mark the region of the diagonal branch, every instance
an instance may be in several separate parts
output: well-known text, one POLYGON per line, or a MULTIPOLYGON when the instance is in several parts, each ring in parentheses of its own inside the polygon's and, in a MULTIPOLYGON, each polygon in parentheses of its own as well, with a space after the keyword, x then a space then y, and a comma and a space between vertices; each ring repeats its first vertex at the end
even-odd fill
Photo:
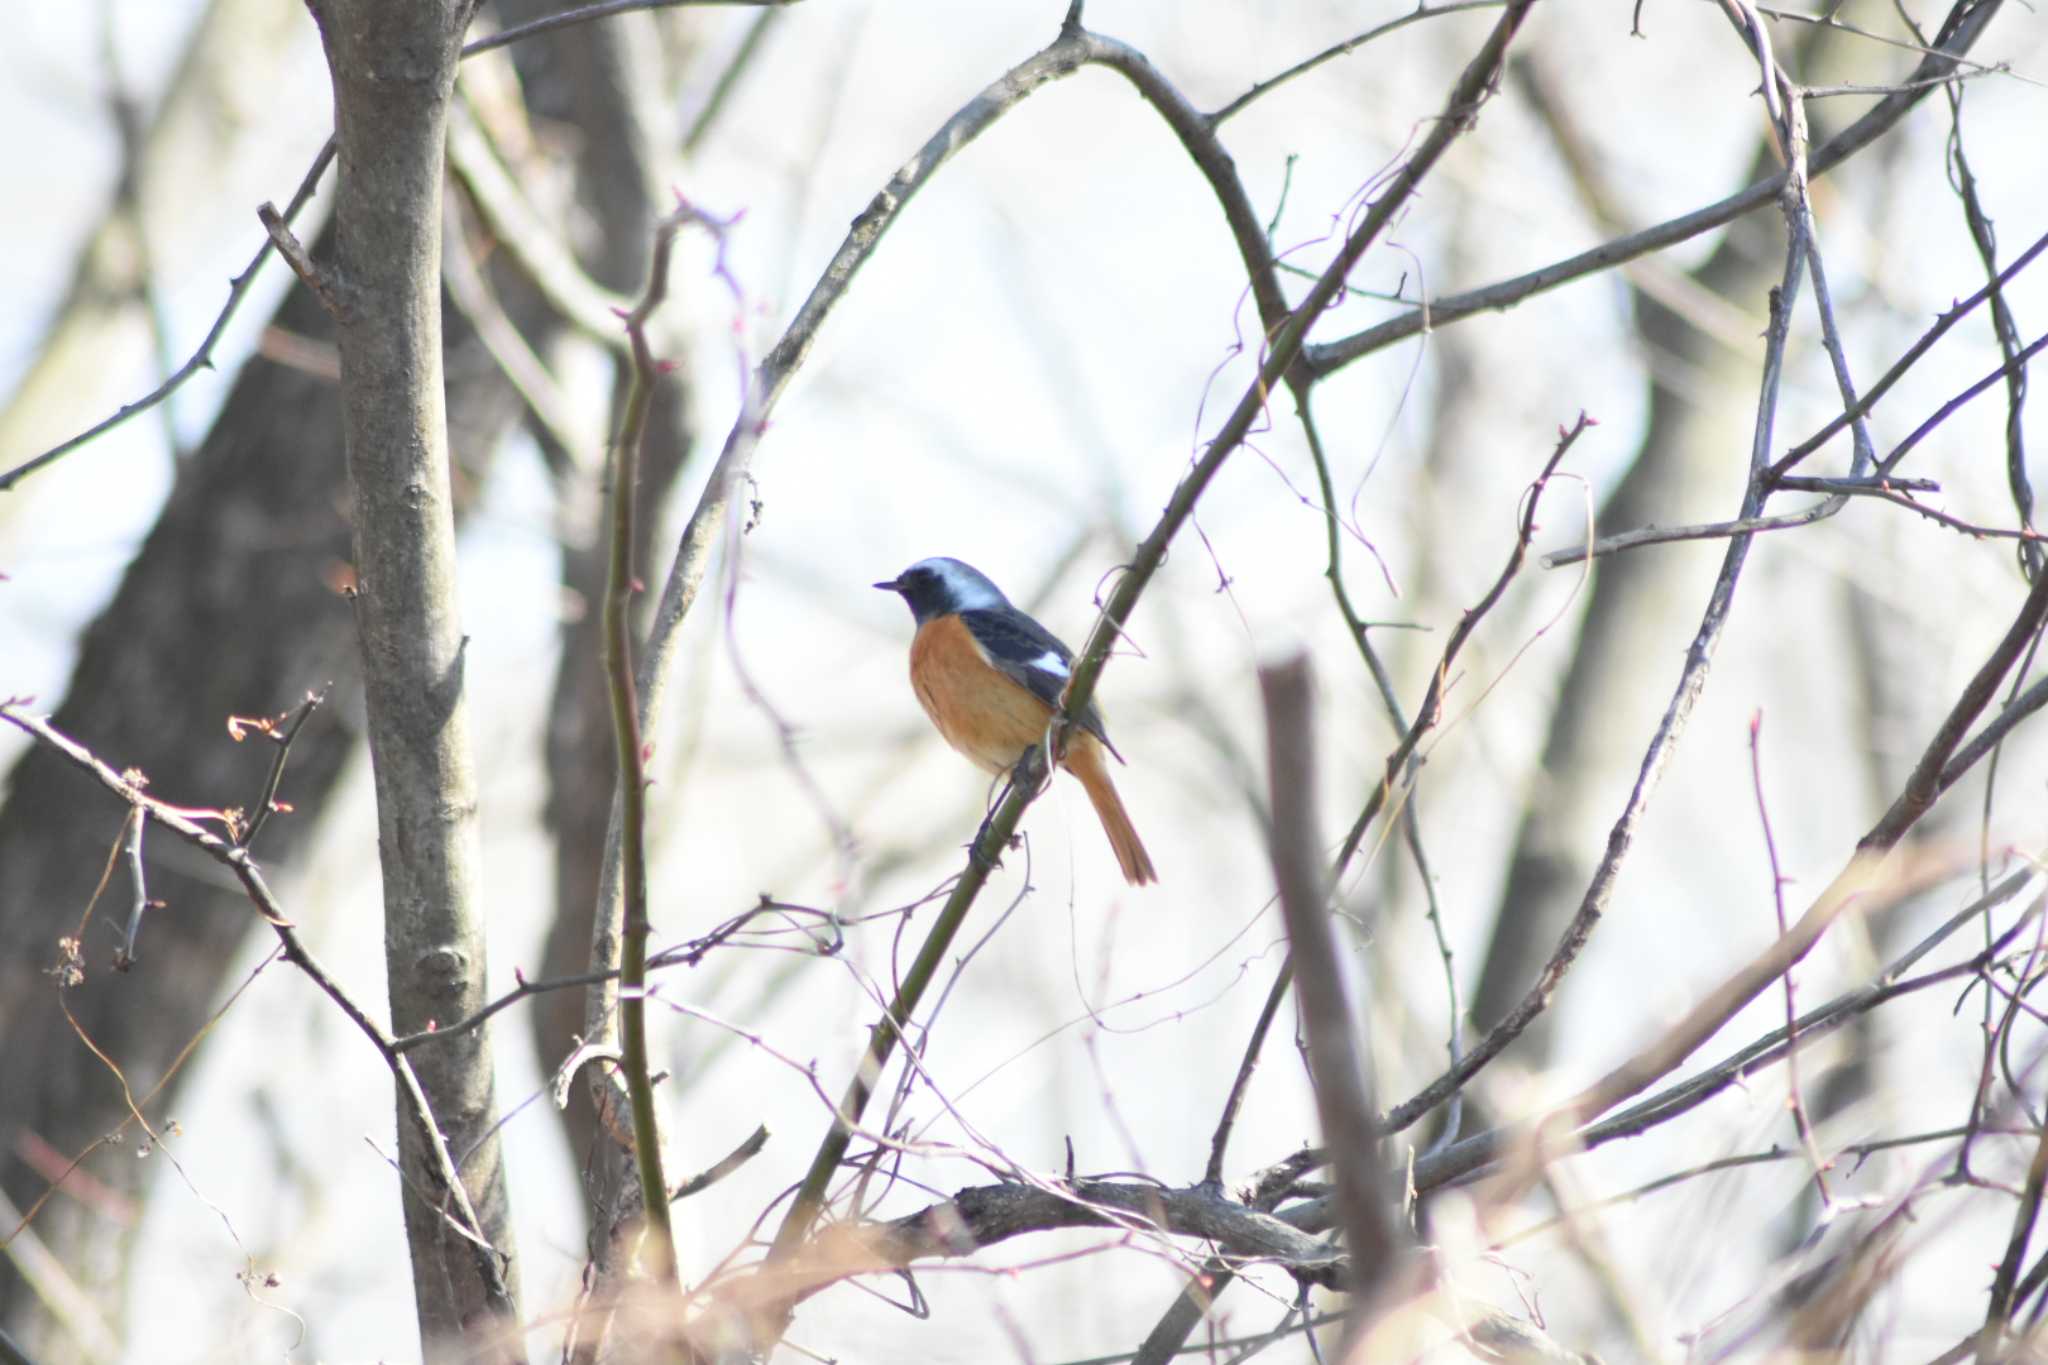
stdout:
MULTIPOLYGON (((1775 202, 1788 182, 1782 172, 1701 209, 1507 280, 1462 293, 1433 297, 1428 304, 1334 342, 1307 348, 1307 363, 1312 372, 1322 376, 1402 340, 1482 312, 1504 310, 1539 294, 1697 236, 1775 202)), ((1883 135, 1920 101, 1932 87, 1924 83, 1952 73, 2001 7, 2002 0, 1958 0, 1935 51, 1927 55, 1906 79, 1912 86, 1887 96, 1846 129, 1810 154, 1810 175, 1818 176, 1833 169, 1883 135)))
MULTIPOLYGON (((1270 392, 1294 367, 1310 330, 1341 291, 1352 267, 1385 230, 1457 137, 1470 128, 1498 82, 1508 48, 1534 0, 1510 0, 1502 17, 1454 86, 1443 114, 1357 224, 1306 298, 1270 333, 1270 347, 1258 374, 1210 443, 1207 451, 1177 487, 1158 523, 1138 549, 1076 662, 1063 702, 1047 731, 1055 739, 1091 696, 1110 649, 1172 541, 1223 464, 1241 445, 1265 409, 1270 392)), ((848 1105, 817 1153, 775 1239, 771 1267, 795 1255, 822 1210, 825 1191, 851 1139, 851 1130, 893 1048, 898 1027, 914 1010, 926 976, 917 970, 929 958, 934 969, 948 939, 976 898, 992 866, 1042 785, 1024 770, 977 837, 962 877, 883 1024, 877 1026, 847 1094, 848 1105)), ((954 117, 978 133, 1005 103, 1010 86, 1023 72, 1041 81, 1072 70, 1089 37, 1070 13, 1068 25, 1054 44, 1018 68, 954 117)), ((813 339, 799 328, 819 297, 816 290, 790 331, 763 364, 763 399, 778 391, 813 339)), ((862 238, 884 226, 898 204, 887 189, 855 225, 841 256, 854 253, 850 269, 866 258, 862 238)), ((915 159, 897 179, 920 169, 915 159)), ((836 281, 833 267, 818 289, 836 281)))
POLYGON ((473 1248, 472 1263, 498 1312, 509 1317, 514 1310, 502 1272, 500 1255, 482 1234, 481 1226, 409 1059, 395 1047, 392 1039, 308 950, 247 849, 218 836, 164 802, 145 794, 138 782, 117 771, 75 741, 55 730, 45 719, 22 712, 13 701, 0 702, 0 719, 30 735, 94 778, 133 809, 189 842, 237 878, 254 906, 279 937, 284 957, 307 975, 372 1043, 393 1075, 405 1113, 430 1156, 433 1200, 450 1204, 465 1242, 473 1248))
POLYGON ((1257 376, 1213 437, 1206 452, 1175 489, 1158 523, 1136 550, 1076 660, 1060 719, 1070 718, 1089 702, 1109 653, 1173 539, 1224 462, 1240 447, 1265 409, 1270 394, 1304 354, 1308 332, 1341 293, 1352 268, 1401 211, 1456 138, 1473 126, 1481 108, 1497 88, 1507 52, 1534 0, 1513 0, 1454 86, 1443 110, 1411 157, 1391 177, 1302 302, 1269 335, 1269 350, 1257 376))
MULTIPOLYGON (((1607 846, 1577 909, 1540 974, 1521 1000, 1476 1046, 1417 1094, 1390 1111, 1386 1119, 1387 1131, 1399 1132, 1451 1097, 1528 1027, 1546 1008, 1605 913, 1622 863, 1633 843, 1638 824, 1703 690, 1753 538, 1744 532, 1730 542, 1672 694, 1641 761, 1634 786, 1610 830, 1607 846)), ((1780 285, 1773 292, 1752 441, 1749 476, 1738 520, 1755 519, 1768 495, 1767 462, 1773 443, 1778 393, 1793 304, 1806 262, 1804 220, 1790 191, 1785 206, 1790 238, 1780 285)))
MULTIPOLYGON (((230 280, 228 297, 207 334, 188 359, 154 389, 81 432, 0 473, 0 492, 10 491, 20 481, 87 444, 109 430, 161 404, 199 372, 213 368, 213 354, 229 322, 248 293, 261 266, 277 245, 268 234, 241 273, 230 280)), ((316 156, 280 217, 285 224, 292 223, 310 200, 336 153, 337 143, 330 137, 316 156)))
POLYGON ((1950 760, 2009 670, 2048 618, 2048 575, 2041 576, 2001 640, 1971 680, 1928 745, 1898 798, 1859 843, 1856 854, 1784 937, 1708 995, 1661 1038, 1555 1111, 1544 1123, 1548 1130, 1579 1126, 1634 1095, 1674 1069, 1737 1012, 1803 958, 1844 911, 1868 905, 1896 885, 1891 854, 1951 781, 1950 760))
MULTIPOLYGON (((202 371, 214 369, 214 351, 253 284, 258 271, 279 244, 268 233, 242 272, 231 279, 228 295, 204 339, 183 364, 154 389, 81 432, 0 473, 0 492, 10 491, 19 481, 86 445, 108 431, 161 404, 202 371)), ((690 5, 755 5, 780 8, 797 0, 603 0, 526 23, 470 42, 461 49, 460 57, 466 58, 565 27, 592 22, 630 11, 672 8, 690 5)), ((330 135, 313 160, 280 218, 289 225, 312 197, 336 155, 338 142, 330 135)), ((586 280, 581 283, 585 290, 594 289, 586 280)), ((583 321, 584 314, 571 314, 583 321)))

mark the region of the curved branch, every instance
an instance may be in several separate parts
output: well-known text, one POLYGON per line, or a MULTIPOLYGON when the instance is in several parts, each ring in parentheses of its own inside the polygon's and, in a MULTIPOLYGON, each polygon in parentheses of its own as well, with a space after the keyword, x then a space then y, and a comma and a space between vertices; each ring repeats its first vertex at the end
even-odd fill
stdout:
MULTIPOLYGON (((1472 126, 1480 109, 1497 86, 1507 50, 1534 0, 1509 0, 1505 13, 1454 86, 1443 113, 1352 230, 1334 259, 1300 305, 1269 331, 1270 347, 1261 369, 1194 468, 1186 475, 1115 589, 1076 664, 1061 706, 1047 729, 1053 743, 1090 696, 1122 627, 1174 538, 1223 463, 1239 448, 1264 410, 1273 387, 1294 371, 1309 331, 1342 289, 1350 270, 1399 212, 1455 140, 1472 126)), ((1071 21, 1053 43, 1005 76, 964 107, 892 180, 861 217, 783 339, 763 362, 760 372, 761 417, 815 340, 815 330, 907 198, 936 165, 1032 89, 1074 70, 1098 41, 1071 21)), ((885 1019, 875 1029, 849 1089, 844 1110, 819 1148, 776 1238, 769 1264, 777 1266, 797 1254, 823 1207, 825 1192, 904 1022, 914 1012, 925 980, 919 968, 936 962, 986 880, 987 873, 1041 788, 1030 770, 1044 764, 1042 749, 1028 754, 1009 793, 987 820, 970 853, 966 869, 885 1019)), ((784 1317, 788 1300, 765 1299, 771 1317, 784 1317)))
POLYGON ((1155 528, 1137 548, 1075 663, 1057 725, 1069 719, 1088 703, 1112 647, 1172 541, 1221 466, 1243 442, 1264 410, 1272 388, 1293 373, 1306 351, 1306 334, 1341 292, 1352 268, 1404 207, 1456 138, 1473 126, 1482 107, 1497 87, 1509 47, 1534 0, 1511 0, 1504 13, 1455 84, 1443 110, 1410 158, 1390 177, 1305 298, 1270 335, 1270 348, 1257 376, 1212 439, 1206 452, 1177 486, 1155 528))

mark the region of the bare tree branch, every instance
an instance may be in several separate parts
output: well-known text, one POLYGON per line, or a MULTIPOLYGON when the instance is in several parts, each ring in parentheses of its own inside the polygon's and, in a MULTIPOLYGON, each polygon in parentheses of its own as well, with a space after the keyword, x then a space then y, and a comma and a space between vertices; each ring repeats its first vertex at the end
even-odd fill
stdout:
POLYGON ((1353 1273, 1346 1286, 1355 1298, 1344 1336, 1357 1343, 1389 1306, 1385 1296, 1398 1279, 1395 1205, 1382 1166, 1376 1130, 1369 1045, 1363 1034, 1371 1009, 1346 983, 1345 954, 1332 928, 1317 811, 1312 674, 1305 656, 1259 670, 1270 758, 1269 848, 1298 982, 1302 1025, 1325 1145, 1330 1153, 1353 1273))
MULTIPOLYGON (((442 0, 392 13, 367 0, 321 0, 313 7, 332 74, 343 180, 336 207, 338 258, 324 272, 341 302, 342 402, 352 501, 357 623, 363 656, 368 730, 377 797, 389 990, 394 1028, 414 1033, 442 1014, 465 1016, 484 1004, 487 950, 481 902, 476 780, 468 728, 441 347, 440 236, 446 124, 463 32, 477 0, 442 0)), ((411 1200, 405 1206, 423 1351, 430 1361, 504 1348, 496 1334, 518 1316, 508 1197, 498 1142, 490 1034, 487 1025, 419 1058, 420 1081, 452 1146, 465 1152, 484 1241, 504 1248, 508 1266, 502 1278, 482 1279, 469 1258, 453 1259, 438 1214, 411 1200)), ((400 1161, 407 1178, 423 1179, 433 1156, 411 1124, 400 1127, 400 1161)))
MULTIPOLYGON (((84 431, 0 473, 0 492, 10 491, 21 480, 87 444, 109 430, 157 406, 199 372, 212 368, 213 354, 232 317, 253 283, 258 270, 274 247, 274 241, 267 236, 243 271, 231 280, 228 297, 209 332, 189 358, 154 389, 84 431)), ((313 194, 336 152, 336 142, 330 138, 315 158, 280 218, 286 225, 294 221, 313 194)))
MULTIPOLYGON (((1468 1054, 1413 1097, 1388 1112, 1388 1130, 1400 1132, 1456 1092, 1543 1012, 1604 914, 1622 863, 1632 845, 1638 824, 1703 689, 1753 537, 1744 533, 1731 541, 1668 705, 1644 754, 1633 789, 1609 833, 1606 848, 1577 910, 1537 979, 1517 1006, 1500 1020, 1468 1054)), ((1756 518, 1767 495, 1765 476, 1774 433, 1778 393, 1793 301, 1806 264, 1806 245, 1795 193, 1788 191, 1785 207, 1790 237, 1780 286, 1774 290, 1750 453, 1750 473, 1738 520, 1756 518)), ((1804 186, 1797 175, 1787 185, 1804 186)))
MULTIPOLYGON (((1694 237, 1774 202, 1788 182, 1783 172, 1706 207, 1525 274, 1474 290, 1433 297, 1426 308, 1418 308, 1340 340, 1307 348, 1307 363, 1314 374, 1323 375, 1404 339, 1481 312, 1503 310, 1536 295, 1694 237)), ((2004 0, 1957 0, 1936 51, 1928 55, 1907 79, 1913 87, 1888 96, 1841 133, 1811 153, 1810 173, 1817 176, 1828 172, 1883 135, 1925 96, 1928 81, 1953 71, 1986 28, 2004 0)))
POLYGON ((962 1190, 949 1200, 887 1223, 839 1223, 822 1231, 795 1255, 774 1263, 729 1292, 736 1304, 759 1311, 785 1299, 802 1299, 848 1276, 905 1267, 920 1259, 960 1257, 1025 1234, 1064 1228, 1147 1228, 1172 1236, 1196 1237, 1214 1243, 1231 1264, 1276 1264, 1306 1283, 1335 1287, 1343 1283, 1350 1259, 1333 1246, 1263 1212, 1238 1203, 1204 1184, 1184 1188, 1079 1178, 1062 1189, 1014 1182, 962 1190))
MULTIPOLYGON (((23 712, 16 701, 0 701, 0 719, 27 733, 93 777, 135 811, 181 836, 231 873, 280 940, 285 958, 305 974, 373 1044, 391 1071, 398 1091, 402 1126, 413 1134, 427 1153, 423 1185, 453 1206, 471 1252, 470 1263, 501 1318, 510 1318, 517 1310, 503 1272, 509 1261, 486 1236, 450 1154, 449 1145, 411 1063, 385 1032, 306 948, 247 848, 220 837, 164 802, 146 795, 134 774, 119 773, 82 746, 53 729, 46 720, 23 712)), ((442 1215, 430 1206, 422 1215, 438 1221, 442 1215)))

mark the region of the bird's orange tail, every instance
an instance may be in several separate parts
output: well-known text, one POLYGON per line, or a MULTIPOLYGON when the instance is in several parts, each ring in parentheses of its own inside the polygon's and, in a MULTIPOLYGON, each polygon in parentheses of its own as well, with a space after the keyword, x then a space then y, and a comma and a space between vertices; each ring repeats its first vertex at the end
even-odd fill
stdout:
POLYGON ((1134 887, 1158 881, 1156 870, 1123 805, 1103 760, 1101 747, 1090 735, 1080 734, 1071 746, 1063 764, 1080 782, 1096 812, 1125 878, 1134 887))

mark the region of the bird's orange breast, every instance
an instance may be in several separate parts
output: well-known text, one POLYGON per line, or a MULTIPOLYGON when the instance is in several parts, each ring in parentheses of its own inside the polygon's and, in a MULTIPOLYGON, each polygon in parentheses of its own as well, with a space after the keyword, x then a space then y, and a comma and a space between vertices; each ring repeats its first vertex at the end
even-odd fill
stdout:
MULTIPOLYGON (((926 621, 917 631, 910 651, 910 677, 919 700, 946 742, 987 772, 1002 773, 1011 769, 1027 750, 1043 741, 1053 708, 992 663, 963 620, 951 614, 926 621)), ((1157 880, 1156 871, 1109 776, 1102 740, 1077 726, 1069 731, 1060 764, 1080 781, 1098 815, 1127 882, 1138 887, 1157 880)))
POLYGON ((1052 709, 990 663, 964 622, 955 614, 929 620, 917 630, 910 652, 910 678, 919 700, 941 735, 953 748, 991 773, 1008 771, 1029 747, 1042 741, 1052 709))

